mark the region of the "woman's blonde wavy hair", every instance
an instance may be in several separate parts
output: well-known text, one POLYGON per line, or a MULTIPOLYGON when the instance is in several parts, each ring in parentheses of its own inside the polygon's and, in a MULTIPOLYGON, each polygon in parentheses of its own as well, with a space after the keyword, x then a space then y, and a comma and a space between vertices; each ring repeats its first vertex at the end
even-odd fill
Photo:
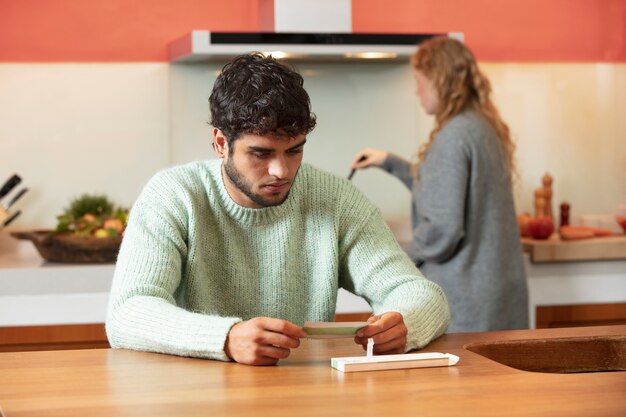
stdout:
POLYGON ((505 167, 511 181, 515 175, 515 166, 514 157, 515 145, 511 138, 509 128, 500 116, 490 97, 492 91, 489 80, 482 74, 471 51, 462 43, 454 39, 443 37, 437 37, 421 43, 417 51, 411 58, 412 67, 434 82, 439 97, 439 107, 436 113, 435 125, 429 136, 428 141, 420 147, 417 153, 417 163, 415 167, 415 172, 434 142, 436 136, 448 121, 467 108, 473 109, 485 118, 494 129, 499 139, 503 151, 505 167))

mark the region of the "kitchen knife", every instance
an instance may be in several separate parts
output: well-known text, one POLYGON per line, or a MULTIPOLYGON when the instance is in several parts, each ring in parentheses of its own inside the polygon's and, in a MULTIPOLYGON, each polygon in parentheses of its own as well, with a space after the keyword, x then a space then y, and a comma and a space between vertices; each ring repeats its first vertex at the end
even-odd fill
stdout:
POLYGON ((7 227, 11 222, 21 214, 21 210, 20 212, 19 210, 13 214, 8 218, 5 220, 4 221, 1 228, 7 227))
POLYGON ((7 210, 21 198, 28 190, 28 188, 22 188, 7 204, 3 205, 5 210, 7 210))
POLYGON ((16 186, 21 182, 21 177, 20 177, 16 174, 9 178, 5 183, 0 190, 0 199, 1 199, 5 196, 16 186))

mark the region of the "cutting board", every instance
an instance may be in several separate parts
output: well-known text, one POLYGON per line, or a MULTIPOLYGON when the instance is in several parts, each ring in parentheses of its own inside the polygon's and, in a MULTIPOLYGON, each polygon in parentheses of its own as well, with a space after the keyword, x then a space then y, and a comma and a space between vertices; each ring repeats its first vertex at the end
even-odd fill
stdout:
POLYGON ((531 261, 535 263, 550 262, 579 261, 608 260, 626 260, 626 235, 619 235, 608 237, 598 237, 587 239, 565 241, 560 239, 557 233, 552 236, 552 237, 546 240, 538 240, 530 238, 522 238, 523 251, 530 254, 531 261))

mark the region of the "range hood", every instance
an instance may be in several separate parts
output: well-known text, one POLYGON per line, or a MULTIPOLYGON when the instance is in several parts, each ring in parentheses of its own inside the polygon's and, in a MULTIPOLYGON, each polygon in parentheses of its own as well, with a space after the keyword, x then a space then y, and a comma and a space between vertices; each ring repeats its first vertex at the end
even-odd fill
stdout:
POLYGON ((349 61, 362 59, 381 60, 408 59, 415 51, 418 44, 435 36, 448 36, 463 40, 462 33, 396 34, 315 33, 255 32, 214 32, 195 30, 172 42, 168 45, 169 61, 177 62, 225 61, 237 55, 255 51, 271 54, 276 58, 316 61, 349 61))

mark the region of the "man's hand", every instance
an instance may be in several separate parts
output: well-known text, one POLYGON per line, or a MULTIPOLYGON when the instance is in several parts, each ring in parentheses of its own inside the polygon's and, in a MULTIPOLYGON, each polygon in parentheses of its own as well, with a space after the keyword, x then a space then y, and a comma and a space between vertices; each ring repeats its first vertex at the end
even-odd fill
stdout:
POLYGON ((403 317, 400 313, 394 312, 390 312, 377 316, 372 316, 366 321, 370 324, 364 328, 360 329, 355 338, 355 342, 362 345, 365 350, 368 338, 374 338, 374 353, 379 354, 399 354, 404 353, 408 331, 404 323, 403 317))
POLYGON ((258 317, 235 324, 230 330, 225 343, 225 352, 227 356, 237 362, 252 365, 275 365, 279 360, 288 357, 292 348, 297 348, 300 344, 300 338, 308 337, 302 328, 285 320, 265 317, 258 317))

